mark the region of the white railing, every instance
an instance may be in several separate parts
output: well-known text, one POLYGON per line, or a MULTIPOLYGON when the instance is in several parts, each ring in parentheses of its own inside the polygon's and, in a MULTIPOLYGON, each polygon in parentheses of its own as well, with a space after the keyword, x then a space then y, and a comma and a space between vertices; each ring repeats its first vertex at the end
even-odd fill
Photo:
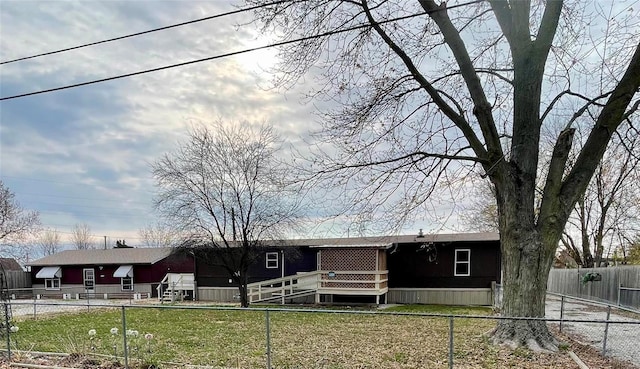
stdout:
POLYGON ((158 297, 161 302, 165 292, 170 292, 172 296, 172 301, 174 300, 175 294, 180 292, 187 291, 194 291, 195 287, 195 283, 194 274, 190 273, 167 273, 164 277, 160 283, 157 288, 158 297), (165 284, 168 287, 164 288, 165 284))
POLYGON ((388 292, 388 271, 323 271, 318 271, 299 273, 295 275, 248 284, 248 298, 250 303, 262 301, 275 300, 280 298, 284 304, 285 297, 303 296, 310 293, 329 294, 382 294, 388 292))
POLYGON ((320 292, 327 293, 372 292, 385 293, 388 289, 388 270, 380 271, 321 271, 321 283, 319 287, 320 292))
POLYGON ((256 302, 280 298, 284 299, 285 296, 290 296, 303 291, 314 291, 318 289, 320 274, 317 270, 313 272, 306 272, 281 278, 278 278, 260 282, 252 283, 247 285, 248 296, 249 302, 256 302))

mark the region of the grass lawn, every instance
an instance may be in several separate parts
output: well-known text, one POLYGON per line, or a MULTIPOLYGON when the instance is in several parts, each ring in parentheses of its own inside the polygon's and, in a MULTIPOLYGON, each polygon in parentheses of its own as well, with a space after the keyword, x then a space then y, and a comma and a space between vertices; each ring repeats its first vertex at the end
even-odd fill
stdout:
MULTIPOLYGON (((270 311, 270 332, 273 368, 320 368, 331 369, 354 368, 448 368, 448 319, 439 317, 290 312, 270 311)), ((136 307, 126 309, 126 328, 138 331, 138 336, 128 338, 131 362, 159 363, 172 362, 235 368, 264 368, 266 359, 265 311, 237 311, 143 308, 136 307), (143 336, 150 332, 154 338, 148 342, 143 336)), ((14 347, 21 350, 76 353, 94 353, 123 356, 122 312, 119 308, 41 315, 35 320, 28 318, 16 319, 14 324, 20 327, 12 336, 14 347), (118 328, 117 336, 110 333, 111 328, 118 328), (96 335, 91 338, 88 332, 94 328, 96 335)), ((563 367, 567 355, 548 356, 543 366, 536 366, 541 357, 524 351, 512 351, 494 346, 482 335, 495 325, 494 320, 456 318, 454 322, 454 360, 457 368, 548 367, 563 367)), ((491 315, 491 309, 412 305, 392 308, 384 311, 464 315, 491 315)))

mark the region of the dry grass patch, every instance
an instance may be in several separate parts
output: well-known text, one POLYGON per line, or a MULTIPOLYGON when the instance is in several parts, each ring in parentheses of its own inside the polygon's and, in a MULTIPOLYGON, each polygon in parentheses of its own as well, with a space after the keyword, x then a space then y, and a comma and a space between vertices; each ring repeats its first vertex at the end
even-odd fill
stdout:
MULTIPOLYGON (((361 314, 342 310, 338 313, 328 312, 270 311, 270 332, 273 367, 278 369, 417 368, 448 368, 449 322, 448 317, 436 316, 361 314)), ((141 367, 151 364, 170 367, 166 362, 175 362, 209 366, 213 368, 264 368, 266 360, 265 312, 257 310, 235 311, 190 309, 131 308, 126 310, 127 328, 137 330, 139 335, 128 339, 131 362, 141 367), (150 343, 142 338, 145 333, 153 333, 153 339, 150 343)), ((18 322, 21 330, 13 337, 19 348, 40 351, 72 352, 83 355, 96 353, 105 355, 122 354, 122 335, 113 336, 108 331, 113 327, 122 327, 120 310, 101 310, 89 312, 78 312, 18 322), (90 341, 87 332, 93 328, 99 333, 90 341), (65 337, 74 342, 65 344, 65 337)), ((492 345, 484 334, 496 325, 494 319, 475 319, 462 317, 454 319, 454 361, 457 368, 577 368, 572 359, 564 352, 552 355, 539 355, 523 349, 513 350, 492 345)), ((454 314, 489 315, 488 309, 409 306, 399 308, 399 312, 436 313, 450 312, 454 314)))

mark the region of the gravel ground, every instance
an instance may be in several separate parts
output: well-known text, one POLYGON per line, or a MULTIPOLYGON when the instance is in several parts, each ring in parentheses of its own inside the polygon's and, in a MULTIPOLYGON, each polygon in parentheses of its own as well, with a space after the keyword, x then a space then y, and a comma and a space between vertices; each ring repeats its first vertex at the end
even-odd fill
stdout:
MULTIPOLYGON (((609 321, 633 322, 637 324, 609 324, 607 336, 607 350, 606 355, 630 362, 640 367, 640 320, 626 316, 618 310, 612 309, 609 321)), ((605 323, 583 323, 564 322, 562 331, 576 337, 582 342, 588 344, 602 352, 605 329, 605 323)), ((563 319, 588 320, 606 320, 608 310, 603 306, 567 299, 564 304, 563 319)), ((546 318, 560 319, 561 300, 559 296, 548 295, 546 305, 546 318)))
MULTIPOLYGON (((34 310, 33 300, 13 300, 11 304, 11 309, 13 317, 26 316, 30 316, 37 315, 41 313, 52 313, 76 311, 102 306, 110 306, 114 305, 118 306, 125 305, 129 305, 129 300, 112 300, 97 299, 93 300, 38 300, 34 310), (68 306, 70 305, 82 305, 80 306, 68 306)), ((157 303, 157 300, 149 300, 157 303)))

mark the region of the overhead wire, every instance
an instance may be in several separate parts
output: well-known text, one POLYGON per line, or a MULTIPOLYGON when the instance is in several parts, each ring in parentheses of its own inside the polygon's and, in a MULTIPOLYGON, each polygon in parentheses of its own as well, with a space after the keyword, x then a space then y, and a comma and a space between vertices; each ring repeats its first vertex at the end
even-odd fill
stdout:
MULTIPOLYGON (((144 70, 100 79, 53 88, 10 96, 0 97, 0 101, 8 100, 47 93, 79 87, 94 84, 145 74, 189 65, 228 57, 271 48, 292 44, 352 31, 369 27, 373 24, 363 24, 342 29, 324 32, 316 35, 309 36, 288 40, 226 53, 204 58, 144 70)), ((433 11, 427 11, 377 22, 377 24, 384 24, 413 18, 418 16, 427 15, 436 11, 442 11, 483 2, 486 0, 476 0, 468 2, 454 5, 433 11)))
POLYGON ((156 28, 148 30, 111 38, 107 39, 83 44, 75 46, 28 56, 0 62, 0 65, 12 63, 65 52, 79 49, 101 44, 125 39, 160 31, 183 26, 205 21, 255 10, 262 8, 287 2, 291 3, 297 1, 287 0, 280 0, 272 2, 238 9, 232 11, 226 12, 193 20, 156 28))

